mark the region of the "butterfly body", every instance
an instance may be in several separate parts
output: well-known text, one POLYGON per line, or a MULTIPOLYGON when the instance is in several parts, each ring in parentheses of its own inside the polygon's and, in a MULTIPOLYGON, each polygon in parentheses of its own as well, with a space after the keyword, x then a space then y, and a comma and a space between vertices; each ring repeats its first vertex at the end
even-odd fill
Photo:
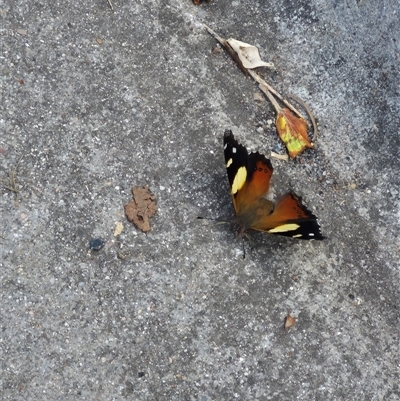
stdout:
POLYGON ((239 233, 243 233, 250 229, 302 239, 313 239, 320 240, 324 238, 321 234, 317 219, 302 203, 301 198, 291 191, 275 202, 270 201, 264 197, 268 191, 273 170, 270 160, 258 152, 248 154, 247 149, 236 141, 231 131, 227 130, 224 135, 224 152, 228 178, 236 216, 233 222, 239 233))

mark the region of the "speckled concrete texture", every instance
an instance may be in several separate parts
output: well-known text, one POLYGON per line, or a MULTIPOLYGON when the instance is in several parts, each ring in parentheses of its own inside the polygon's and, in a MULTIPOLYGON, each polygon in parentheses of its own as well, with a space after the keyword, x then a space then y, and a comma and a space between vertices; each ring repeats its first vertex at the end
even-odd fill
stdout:
POLYGON ((341 400, 399 400, 400 198, 400 3, 394 0, 368 1, 345 0, 211 1, 197 7, 189 0, 157 0, 113 1, 114 12, 106 0, 50 2, 4 1, 0 7, 1 60, 0 165, 2 184, 14 167, 19 193, 1 188, 1 399, 9 401, 58 400, 200 400, 341 400), (275 62, 275 70, 262 69, 263 77, 281 92, 302 97, 314 112, 320 130, 314 151, 308 151, 290 163, 274 159, 273 195, 283 194, 290 188, 303 197, 305 204, 318 216, 326 241, 301 241, 260 233, 245 239, 246 258, 242 260, 242 242, 227 225, 196 219, 198 215, 229 221, 233 215, 222 151, 223 130, 232 129, 238 141, 267 155, 280 144, 273 127, 274 111, 268 102, 255 101, 256 83, 245 77, 201 25, 205 23, 226 38, 231 37, 259 46, 263 60, 275 62), (158 200, 158 213, 151 219, 152 231, 145 236, 126 220, 123 206, 131 200, 130 188, 147 184, 158 200), (288 312, 297 318, 296 324, 285 332, 283 322, 288 312), (97 251, 88 249, 91 239, 103 239, 105 246, 97 251), (117 222, 124 223, 122 234, 113 236, 117 222))

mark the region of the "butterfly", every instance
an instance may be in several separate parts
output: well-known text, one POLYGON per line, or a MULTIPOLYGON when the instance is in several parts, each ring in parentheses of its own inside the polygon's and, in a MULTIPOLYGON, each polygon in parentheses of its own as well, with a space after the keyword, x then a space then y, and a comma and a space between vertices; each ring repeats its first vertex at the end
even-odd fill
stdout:
POLYGON ((224 151, 227 173, 236 216, 234 223, 241 234, 250 229, 302 239, 312 239, 319 240, 323 239, 316 216, 303 205, 301 198, 291 191, 287 193, 275 202, 270 201, 264 197, 268 191, 273 170, 270 160, 258 152, 248 154, 247 149, 236 141, 231 130, 226 130, 224 134, 224 151))

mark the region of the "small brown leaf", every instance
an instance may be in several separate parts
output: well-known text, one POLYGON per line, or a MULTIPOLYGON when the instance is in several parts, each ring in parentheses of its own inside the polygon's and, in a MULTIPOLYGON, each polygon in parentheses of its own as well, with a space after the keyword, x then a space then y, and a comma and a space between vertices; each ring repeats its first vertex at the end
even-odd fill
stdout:
POLYGON ((222 51, 220 47, 219 46, 215 46, 212 51, 213 54, 217 54, 221 52, 222 51))
POLYGON ((307 124, 305 120, 301 118, 296 117, 289 109, 283 107, 278 114, 276 121, 276 126, 278 134, 281 139, 285 144, 288 150, 290 157, 293 158, 303 151, 306 148, 313 148, 313 144, 309 141, 307 131, 307 124))
POLYGON ((128 220, 134 224, 137 228, 144 232, 147 232, 151 230, 149 219, 156 213, 157 209, 156 199, 149 189, 147 185, 142 187, 132 187, 132 191, 134 199, 124 207, 126 216, 128 220))
POLYGON ((284 328, 286 329, 286 330, 293 326, 296 322, 296 318, 290 315, 290 313, 289 312, 285 318, 284 328))

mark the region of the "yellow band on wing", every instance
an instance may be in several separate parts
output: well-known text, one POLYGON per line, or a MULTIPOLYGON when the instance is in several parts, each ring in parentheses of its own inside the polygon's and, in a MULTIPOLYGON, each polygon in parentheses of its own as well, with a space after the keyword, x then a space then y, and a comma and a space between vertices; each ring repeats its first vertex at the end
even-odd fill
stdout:
POLYGON ((231 189, 231 194, 233 195, 235 194, 242 188, 246 181, 247 176, 247 172, 246 167, 240 167, 237 172, 233 181, 233 183, 231 189))
POLYGON ((278 233, 283 232, 294 231, 300 227, 298 224, 292 223, 290 224, 284 224, 276 227, 267 231, 270 233, 278 233))

